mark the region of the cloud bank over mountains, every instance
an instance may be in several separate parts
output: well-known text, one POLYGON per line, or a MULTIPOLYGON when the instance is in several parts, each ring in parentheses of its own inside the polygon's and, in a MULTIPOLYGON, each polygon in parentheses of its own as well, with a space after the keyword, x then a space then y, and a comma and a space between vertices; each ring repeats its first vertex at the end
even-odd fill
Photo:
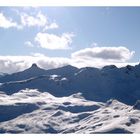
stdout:
POLYGON ((72 53, 70 58, 64 57, 50 57, 43 54, 37 53, 32 53, 31 55, 25 56, 0 56, 0 72, 11 73, 23 70, 31 66, 33 64, 31 63, 36 63, 41 67, 45 69, 50 69, 60 67, 67 65, 71 65, 75 66, 79 68, 88 66, 89 67, 95 67, 100 68, 106 65, 111 65, 113 64, 119 67, 127 65, 127 64, 134 65, 138 64, 138 62, 134 63, 132 63, 128 62, 129 58, 130 60, 134 54, 134 51, 131 51, 125 47, 95 47, 91 48, 88 48, 77 51, 72 53))
POLYGON ((94 47, 92 48, 86 48, 78 51, 72 54, 73 59, 74 58, 85 59, 100 59, 108 61, 123 62, 127 61, 128 60, 132 57, 135 52, 133 51, 131 51, 125 47, 94 47))

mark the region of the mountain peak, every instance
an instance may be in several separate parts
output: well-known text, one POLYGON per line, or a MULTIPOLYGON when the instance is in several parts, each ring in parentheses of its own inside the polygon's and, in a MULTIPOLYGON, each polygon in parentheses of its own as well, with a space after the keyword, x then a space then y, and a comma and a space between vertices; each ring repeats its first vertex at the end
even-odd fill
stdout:
POLYGON ((33 68, 38 67, 36 63, 33 63, 31 67, 35 67, 33 68))
POLYGON ((106 66, 105 66, 101 69, 103 70, 107 70, 114 69, 118 68, 114 65, 108 65, 106 66))
POLYGON ((35 63, 33 63, 30 68, 29 68, 24 71, 35 72, 37 72, 39 75, 41 71, 42 74, 42 70, 44 74, 45 70, 41 68, 35 63))

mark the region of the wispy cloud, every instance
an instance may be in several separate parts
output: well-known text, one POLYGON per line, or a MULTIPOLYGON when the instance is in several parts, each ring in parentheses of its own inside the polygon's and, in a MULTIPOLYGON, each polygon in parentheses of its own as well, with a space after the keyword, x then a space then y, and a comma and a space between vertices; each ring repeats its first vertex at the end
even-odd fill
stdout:
POLYGON ((42 33, 41 32, 37 34, 35 38, 35 43, 36 41, 39 45, 39 47, 52 50, 57 50, 70 49, 70 46, 72 42, 72 37, 75 35, 72 33, 64 33, 60 36, 54 34, 42 33))
POLYGON ((46 16, 44 16, 40 11, 36 16, 32 16, 28 14, 24 13, 21 14, 21 24, 24 26, 28 26, 29 27, 33 26, 37 26, 41 27, 46 25, 47 23, 48 25, 48 20, 46 16))
POLYGON ((50 25, 46 25, 43 30, 44 31, 48 30, 49 29, 55 29, 59 28, 58 24, 55 22, 51 23, 50 25))
POLYGON ((14 21, 10 18, 6 17, 3 13, 0 13, 0 26, 1 28, 5 28, 5 29, 14 27, 19 29, 20 28, 20 24, 19 26, 18 23, 14 21))
MULTIPOLYGON (((41 30, 44 31, 45 31, 49 29, 54 29, 59 28, 59 25, 55 22, 50 21, 48 17, 46 17, 48 16, 41 13, 43 12, 36 12, 36 14, 30 14, 30 12, 27 13, 24 11, 25 12, 19 11, 16 9, 12 10, 12 11, 16 12, 16 15, 21 19, 17 21, 15 21, 10 17, 6 17, 1 11, 0 16, 0 27, 3 28, 7 29, 10 28, 14 27, 15 28, 20 29, 24 29, 26 27, 41 27, 41 30)), ((15 14, 14 12, 13 14, 15 14)))
POLYGON ((26 13, 20 13, 21 23, 22 26, 25 27, 36 27, 34 26, 38 27, 42 27, 43 29, 43 31, 45 31, 49 29, 54 29, 59 27, 57 23, 55 22, 50 22, 48 17, 45 15, 41 13, 43 12, 39 12, 35 15, 31 15, 26 13))
POLYGON ((30 47, 34 47, 34 46, 30 41, 26 41, 24 44, 26 45, 24 46, 30 47))

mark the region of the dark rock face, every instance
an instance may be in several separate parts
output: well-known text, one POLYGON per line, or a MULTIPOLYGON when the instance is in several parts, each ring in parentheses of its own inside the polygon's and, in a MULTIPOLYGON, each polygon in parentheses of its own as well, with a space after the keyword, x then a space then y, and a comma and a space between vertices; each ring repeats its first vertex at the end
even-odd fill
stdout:
POLYGON ((140 110, 140 100, 137 100, 133 107, 133 109, 137 109, 140 110))
POLYGON ((33 63, 31 67, 38 67, 36 63, 33 63))

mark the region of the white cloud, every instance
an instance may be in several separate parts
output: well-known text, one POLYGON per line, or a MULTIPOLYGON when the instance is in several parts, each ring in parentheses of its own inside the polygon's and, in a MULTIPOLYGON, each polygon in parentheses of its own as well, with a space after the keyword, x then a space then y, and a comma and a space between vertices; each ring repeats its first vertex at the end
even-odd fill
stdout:
POLYGON ((59 27, 58 24, 57 25, 54 21, 53 23, 51 23, 49 27, 50 29, 54 29, 59 27))
POLYGON ((20 13, 21 23, 21 24, 24 28, 24 26, 31 27, 36 27, 34 26, 41 27, 45 28, 42 30, 45 31, 49 29, 54 29, 59 27, 57 23, 55 22, 50 22, 47 16, 43 14, 40 12, 39 12, 35 15, 30 15, 26 13, 20 13))
POLYGON ((34 46, 30 41, 26 41, 24 44, 26 45, 24 46, 30 47, 34 47, 34 46))
POLYGON ((131 51, 125 47, 95 47, 91 48, 86 48, 73 53, 72 56, 72 58, 78 59, 91 60, 97 60, 95 61, 99 60, 101 61, 102 60, 110 62, 125 62, 131 58, 133 56, 134 52, 135 51, 131 51))
POLYGON ((94 42, 93 42, 91 46, 93 47, 97 47, 98 45, 98 43, 94 42))
POLYGON ((24 26, 28 26, 29 27, 33 26, 37 26, 41 27, 46 25, 47 23, 48 25, 48 21, 47 17, 40 12, 35 16, 32 16, 25 13, 22 13, 21 16, 21 24, 24 26))
POLYGON ((48 20, 50 19, 45 15, 40 12, 39 11, 36 15, 34 14, 35 15, 28 14, 24 12, 18 11, 17 9, 13 9, 14 13, 15 11, 16 13, 20 18, 20 22, 19 23, 15 21, 11 18, 7 17, 2 13, 0 13, 0 27, 3 28, 7 29, 8 28, 14 27, 18 29, 23 29, 25 27, 42 27, 42 30, 45 31, 49 29, 54 29, 59 28, 58 24, 56 22, 52 22, 48 20))
POLYGON ((20 26, 10 18, 5 17, 2 12, 1 14, 0 12, 0 26, 1 28, 5 28, 5 29, 13 27, 20 28, 20 26))
POLYGON ((39 57, 45 57, 45 55, 40 53, 31 53, 32 56, 39 57))
POLYGON ((72 42, 72 37, 75 35, 71 33, 64 33, 60 36, 54 35, 55 34, 41 33, 41 32, 37 34, 35 38, 35 43, 36 41, 39 45, 39 47, 40 47, 53 50, 59 49, 63 50, 61 49, 69 49, 72 42))
POLYGON ((71 54, 71 58, 73 61, 74 59, 73 64, 78 66, 79 67, 84 67, 88 66, 92 67, 96 67, 100 68, 106 65, 115 65, 119 67, 126 66, 127 64, 134 65, 138 63, 132 63, 126 62, 133 57, 134 53, 134 51, 130 51, 128 48, 124 47, 93 47, 91 48, 86 48, 75 52, 71 54))
POLYGON ((42 30, 45 31, 49 29, 55 29, 59 28, 58 24, 54 22, 49 25, 46 25, 44 29, 42 30))

